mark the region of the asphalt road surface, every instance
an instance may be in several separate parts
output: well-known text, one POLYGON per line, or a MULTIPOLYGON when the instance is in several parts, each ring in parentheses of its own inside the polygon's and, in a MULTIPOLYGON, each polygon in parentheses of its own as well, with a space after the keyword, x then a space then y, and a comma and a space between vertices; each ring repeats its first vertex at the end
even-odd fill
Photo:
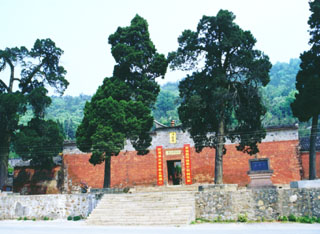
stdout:
POLYGON ((244 224, 235 223, 231 224, 199 224, 177 227, 139 226, 116 227, 110 226, 89 226, 83 221, 73 222, 75 221, 69 221, 58 221, 0 221, 0 234, 70 234, 138 234, 189 234, 193 233, 200 234, 320 234, 320 224, 278 223, 266 223, 244 224))

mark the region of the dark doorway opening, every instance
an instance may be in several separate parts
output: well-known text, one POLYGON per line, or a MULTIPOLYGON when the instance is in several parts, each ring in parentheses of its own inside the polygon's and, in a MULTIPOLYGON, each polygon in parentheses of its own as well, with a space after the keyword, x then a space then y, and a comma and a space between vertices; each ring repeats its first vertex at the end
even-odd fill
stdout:
POLYGON ((181 184, 182 180, 182 179, 181 160, 174 160, 170 161, 167 161, 168 177, 168 184, 171 185, 177 185, 181 184))

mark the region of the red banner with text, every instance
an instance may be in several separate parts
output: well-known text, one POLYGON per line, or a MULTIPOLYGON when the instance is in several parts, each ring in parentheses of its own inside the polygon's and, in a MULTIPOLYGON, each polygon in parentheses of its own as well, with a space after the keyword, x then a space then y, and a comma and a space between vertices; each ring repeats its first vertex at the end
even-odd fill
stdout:
POLYGON ((190 185, 188 184, 192 184, 191 169, 190 151, 190 146, 191 145, 188 144, 184 145, 184 156, 185 172, 185 184, 190 185))
POLYGON ((157 164, 157 184, 160 186, 164 184, 163 169, 163 151, 162 146, 157 146, 156 148, 157 164))

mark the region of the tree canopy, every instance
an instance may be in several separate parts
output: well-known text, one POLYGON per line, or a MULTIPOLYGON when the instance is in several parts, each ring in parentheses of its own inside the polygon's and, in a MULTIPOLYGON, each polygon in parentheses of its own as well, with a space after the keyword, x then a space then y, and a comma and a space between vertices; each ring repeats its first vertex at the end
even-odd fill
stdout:
POLYGON ((205 147, 212 147, 216 149, 215 166, 215 183, 222 184, 222 158, 226 151, 224 144, 227 138, 240 141, 237 149, 253 155, 259 151, 257 145, 266 134, 260 121, 266 110, 261 101, 259 87, 268 85, 271 65, 267 56, 254 48, 256 41, 250 32, 242 30, 234 21, 235 17, 233 13, 226 10, 220 10, 216 17, 203 16, 197 27, 197 31, 185 30, 178 39, 179 47, 177 51, 169 54, 169 60, 173 69, 192 70, 193 73, 180 82, 179 89, 182 103, 178 110, 183 127, 189 131, 195 143, 196 150, 200 151, 205 147))
POLYGON ((0 50, 0 72, 5 71, 8 67, 9 75, 7 84, 4 80, 0 79, 0 168, 0 188, 2 187, 7 176, 7 169, 9 150, 12 136, 18 128, 19 119, 27 110, 27 105, 31 105, 34 115, 41 118, 44 114, 44 110, 51 102, 47 95, 47 86, 53 87, 59 94, 63 94, 69 83, 65 78, 66 70, 59 64, 60 58, 63 52, 60 48, 56 47, 55 43, 50 39, 37 39, 30 51, 25 47, 17 47, 0 50), (16 75, 20 70, 20 76, 16 75))
POLYGON ((14 144, 15 152, 21 156, 23 160, 31 160, 30 162, 32 166, 38 166, 45 167, 49 168, 53 166, 53 157, 57 156, 62 151, 63 141, 63 137, 57 123, 51 120, 45 120, 38 118, 34 118, 25 126, 21 127, 20 131, 15 135, 14 144))
POLYGON ((105 176, 104 187, 110 187, 110 157, 117 155, 123 149, 127 139, 130 140, 133 146, 138 152, 138 154, 146 154, 151 143, 151 139, 149 132, 153 124, 153 118, 151 114, 151 109, 155 102, 160 89, 158 84, 155 82, 155 78, 164 76, 167 66, 167 62, 164 55, 157 53, 155 47, 150 38, 147 21, 138 15, 136 15, 131 22, 131 25, 127 27, 119 27, 114 34, 109 36, 109 42, 111 45, 111 51, 116 63, 112 77, 104 79, 103 83, 98 89, 90 101, 86 103, 84 111, 84 117, 76 132, 77 144, 80 150, 87 152, 91 151, 92 155, 89 162, 95 165, 105 161, 105 176))
POLYGON ((318 120, 320 112, 320 66, 319 68, 320 60, 320 0, 315 0, 310 2, 309 2, 311 14, 307 23, 310 25, 310 37, 309 44, 311 45, 311 49, 302 53, 300 57, 301 60, 300 69, 296 77, 296 88, 298 92, 295 96, 295 99, 291 105, 293 115, 297 117, 300 121, 305 122, 312 119, 311 133, 310 137, 309 166, 309 179, 316 179, 316 140, 318 129, 318 120))

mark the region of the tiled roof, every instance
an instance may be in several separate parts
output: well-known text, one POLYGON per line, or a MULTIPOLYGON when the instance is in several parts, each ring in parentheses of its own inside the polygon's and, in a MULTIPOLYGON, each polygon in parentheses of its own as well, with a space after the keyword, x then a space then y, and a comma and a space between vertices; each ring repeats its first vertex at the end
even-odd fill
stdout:
MULTIPOLYGON (((304 151, 309 151, 310 145, 310 137, 303 137, 301 138, 300 139, 300 145, 301 149, 299 150, 304 151)), ((316 151, 320 151, 320 136, 317 136, 316 145, 316 151)))

